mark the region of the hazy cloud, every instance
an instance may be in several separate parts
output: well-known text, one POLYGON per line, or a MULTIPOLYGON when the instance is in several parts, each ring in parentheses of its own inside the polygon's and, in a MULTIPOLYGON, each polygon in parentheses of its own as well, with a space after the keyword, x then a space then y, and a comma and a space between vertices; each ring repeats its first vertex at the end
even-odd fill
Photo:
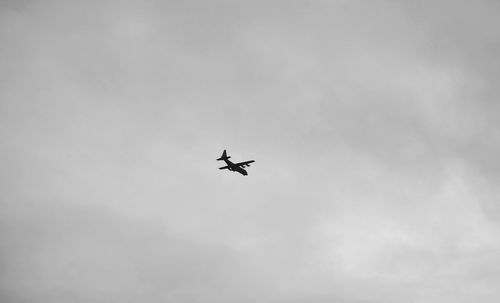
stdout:
POLYGON ((86 1, 3 1, 0 5, 0 229, 0 296, 3 302, 140 302, 497 302, 500 296, 497 286, 500 281, 499 196, 500 166, 496 156, 500 149, 498 96, 500 7, 493 1, 383 2, 343 1, 306 3, 299 1, 206 2, 198 1, 86 1), (225 148, 236 160, 256 159, 247 177, 219 171, 215 160, 225 148))

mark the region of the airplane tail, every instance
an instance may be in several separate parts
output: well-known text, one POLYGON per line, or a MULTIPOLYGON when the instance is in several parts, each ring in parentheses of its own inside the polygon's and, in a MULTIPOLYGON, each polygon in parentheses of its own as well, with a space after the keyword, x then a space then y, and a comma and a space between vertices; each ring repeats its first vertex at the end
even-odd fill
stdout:
POLYGON ((221 160, 225 160, 230 158, 230 156, 227 156, 226 151, 227 150, 224 150, 222 156, 220 158, 216 159, 217 161, 221 160))

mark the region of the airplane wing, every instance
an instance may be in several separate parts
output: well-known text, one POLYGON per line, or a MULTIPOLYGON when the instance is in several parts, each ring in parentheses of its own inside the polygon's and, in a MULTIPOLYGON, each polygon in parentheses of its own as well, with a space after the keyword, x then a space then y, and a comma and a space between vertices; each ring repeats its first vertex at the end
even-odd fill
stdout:
POLYGON ((224 169, 229 169, 229 166, 225 166, 223 167, 218 168, 221 170, 224 169))
POLYGON ((247 161, 233 164, 236 166, 243 167, 247 166, 248 168, 250 165, 250 163, 256 162, 253 160, 249 160, 251 161, 247 161))

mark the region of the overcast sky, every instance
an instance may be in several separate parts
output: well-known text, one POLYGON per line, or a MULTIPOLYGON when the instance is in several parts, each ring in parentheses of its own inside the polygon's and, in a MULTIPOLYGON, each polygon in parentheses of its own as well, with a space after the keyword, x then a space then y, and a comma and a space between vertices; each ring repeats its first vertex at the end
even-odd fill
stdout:
POLYGON ((0 10, 0 302, 78 302, 357 303, 455 303, 500 302, 500 85, 500 2, 493 1, 35 1, 2 0, 0 10), (215 161, 225 148, 235 161, 255 159, 248 176, 216 169, 222 164, 215 161))

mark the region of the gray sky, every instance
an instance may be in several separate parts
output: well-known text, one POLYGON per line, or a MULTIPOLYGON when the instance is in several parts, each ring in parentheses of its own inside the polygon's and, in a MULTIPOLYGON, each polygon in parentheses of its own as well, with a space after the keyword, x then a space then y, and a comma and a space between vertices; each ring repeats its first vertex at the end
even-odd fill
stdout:
POLYGON ((497 157, 500 152, 500 34, 500 5, 497 1, 391 1, 1 1, 0 6, 0 272, 0 302, 329 302, 362 303, 498 302, 500 298, 500 162, 497 157), (225 148, 235 160, 256 159, 247 177, 217 169, 220 165, 215 160, 225 148))

